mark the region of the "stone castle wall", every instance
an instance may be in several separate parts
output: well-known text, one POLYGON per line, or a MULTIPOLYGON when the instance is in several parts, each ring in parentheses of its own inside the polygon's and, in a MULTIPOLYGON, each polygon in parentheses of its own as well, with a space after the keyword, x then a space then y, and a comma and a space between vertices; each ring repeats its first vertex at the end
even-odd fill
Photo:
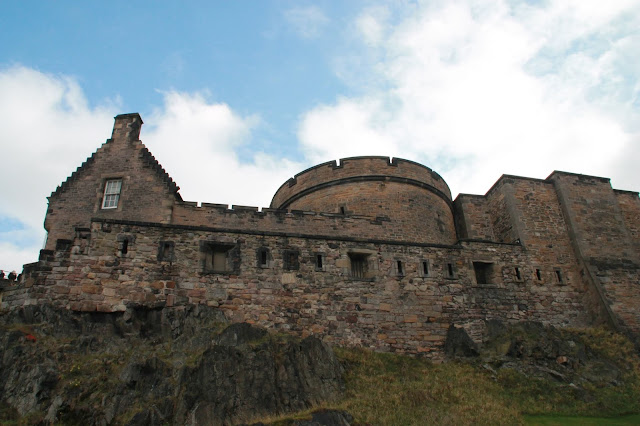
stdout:
POLYGON ((640 200, 637 192, 613 190, 607 179, 555 171, 546 180, 503 175, 485 195, 460 194, 453 203, 446 182, 434 171, 411 161, 378 157, 360 157, 322 164, 300 173, 281 186, 268 209, 182 201, 174 182, 138 138, 142 121, 137 113, 117 116, 112 137, 51 195, 45 225, 50 235, 39 261, 25 266, 20 284, 0 288, 2 310, 48 302, 76 311, 122 311, 135 304, 153 307, 204 304, 221 309, 232 321, 244 321, 303 335, 315 334, 338 344, 367 346, 374 349, 440 356, 447 329, 453 324, 464 327, 478 340, 486 320, 494 318, 510 321, 533 320, 555 325, 579 327, 603 323, 627 334, 640 345, 640 200), (121 179, 123 183, 117 209, 101 208, 106 179, 121 179))
POLYGON ((464 324, 476 338, 485 319, 536 320, 560 325, 583 326, 590 321, 582 307, 581 294, 573 287, 578 278, 568 270, 565 283, 554 282, 550 271, 545 270, 544 280, 534 280, 526 251, 516 244, 469 243, 447 247, 412 244, 388 244, 292 237, 283 234, 264 236, 169 225, 97 220, 92 223, 91 231, 81 231, 71 246, 46 254, 25 280, 30 292, 19 290, 5 295, 5 306, 14 302, 30 304, 47 302, 77 311, 120 311, 130 305, 167 306, 202 304, 219 307, 231 321, 245 321, 278 330, 321 335, 328 341, 344 345, 360 345, 379 350, 439 355, 449 324, 464 324), (203 241, 233 244, 239 267, 226 273, 213 273, 206 270, 201 249, 203 241), (367 253, 369 275, 363 279, 351 277, 350 253, 367 253), (479 260, 492 262, 493 275, 489 284, 478 284, 472 263, 479 260), (160 241, 173 243, 174 251, 171 257, 159 259, 160 241), (285 264, 285 252, 296 252, 296 265, 285 264), (260 266, 259 251, 268 250, 268 265, 260 266), (123 238, 130 238, 126 254, 121 252, 123 238), (323 258, 321 268, 315 261, 319 254, 323 258), (520 267, 521 278, 513 272, 520 267), (402 273, 398 271, 398 260, 402 265, 402 273), (450 263, 454 274, 448 275, 450 263), (425 261, 429 272, 423 269, 425 261))
POLYGON ((164 172, 155 159, 138 139, 142 121, 138 114, 128 114, 119 117, 116 121, 112 137, 105 143, 63 183, 51 194, 44 227, 48 232, 46 249, 53 250, 58 239, 73 239, 75 227, 88 227, 92 217, 136 220, 163 223, 170 222, 173 204, 176 200, 177 187, 170 178, 165 178, 164 172), (122 178, 122 194, 117 209, 101 209, 105 182, 111 178, 122 178))
POLYGON ((342 159, 339 164, 335 161, 324 163, 310 168, 296 175, 284 183, 276 192, 271 203, 271 208, 287 208, 295 198, 303 195, 319 186, 328 185, 333 182, 354 180, 384 176, 406 181, 415 181, 430 187, 439 192, 442 197, 451 200, 451 194, 447 184, 437 173, 422 165, 408 160, 384 157, 375 157, 357 157, 342 159))

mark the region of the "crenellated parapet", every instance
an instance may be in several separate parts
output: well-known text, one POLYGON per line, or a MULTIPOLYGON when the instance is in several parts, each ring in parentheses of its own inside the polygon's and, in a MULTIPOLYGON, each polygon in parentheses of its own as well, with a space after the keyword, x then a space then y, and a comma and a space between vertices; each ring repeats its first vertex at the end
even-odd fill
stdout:
POLYGON ((387 217, 394 225, 394 232, 398 237, 410 235, 426 243, 443 244, 453 244, 457 239, 452 210, 451 194, 446 182, 436 173, 427 167, 411 161, 384 157, 354 157, 325 163, 303 171, 283 184, 272 199, 271 208, 290 209, 335 213, 346 215, 365 215, 377 217, 387 217))
POLYGON ((51 194, 45 224, 49 237, 38 261, 24 266, 21 277, 0 277, 0 310, 42 303, 82 312, 121 312, 135 306, 180 308, 203 304, 220 309, 230 321, 251 323, 299 335, 317 334, 332 343, 439 357, 447 331, 453 323, 464 327, 474 339, 479 338, 486 320, 537 321, 563 326, 579 327, 602 322, 627 333, 640 346, 639 283, 640 265, 640 199, 637 192, 613 190, 608 179, 556 171, 544 180, 504 174, 485 195, 460 194, 453 203, 448 185, 434 170, 412 161, 386 157, 354 157, 320 164, 295 175, 277 190, 269 208, 183 201, 173 180, 139 139, 142 120, 137 113, 116 116, 112 137, 51 194))
POLYGON ((413 232, 407 232, 385 216, 372 216, 323 212, 319 211, 284 210, 246 206, 205 203, 199 205, 194 202, 175 203, 171 226, 186 226, 269 235, 302 235, 340 239, 345 238, 353 238, 384 241, 413 242, 424 242, 413 232))
POLYGON ((429 189, 446 200, 451 201, 451 193, 448 186, 441 176, 426 166, 409 160, 379 156, 360 156, 326 162, 304 170, 288 180, 276 191, 271 203, 271 208, 286 208, 300 198, 308 194, 326 187, 360 181, 396 181, 429 189))

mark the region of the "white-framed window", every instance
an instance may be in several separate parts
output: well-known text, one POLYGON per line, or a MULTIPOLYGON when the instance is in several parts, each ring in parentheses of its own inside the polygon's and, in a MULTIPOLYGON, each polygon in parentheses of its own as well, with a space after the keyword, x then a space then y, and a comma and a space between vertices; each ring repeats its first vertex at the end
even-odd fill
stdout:
POLYGON ((118 206, 122 183, 122 179, 110 179, 105 182, 105 187, 102 206, 102 209, 110 209, 117 208, 118 206))

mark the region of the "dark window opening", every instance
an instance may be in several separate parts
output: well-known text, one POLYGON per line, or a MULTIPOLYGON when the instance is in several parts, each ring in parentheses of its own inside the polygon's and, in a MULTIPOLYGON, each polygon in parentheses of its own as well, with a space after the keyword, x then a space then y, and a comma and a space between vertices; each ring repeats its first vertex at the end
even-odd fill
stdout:
POLYGON ((321 254, 316 254, 315 257, 315 264, 316 270, 322 270, 323 268, 323 255, 321 254))
POLYGON ((127 254, 128 250, 128 240, 126 239, 121 242, 121 246, 120 251, 122 255, 123 255, 127 254))
POLYGON ((230 257, 230 251, 235 246, 231 244, 203 242, 202 249, 204 253, 204 271, 209 272, 228 272, 232 270, 232 263, 230 257))
POLYGON ((264 247, 262 247, 257 250, 257 259, 258 267, 264 268, 268 268, 269 266, 269 258, 270 258, 268 249, 264 247))
POLYGON ((175 245, 173 241, 160 241, 158 250, 157 261, 163 261, 174 262, 174 247, 175 245))
POLYGON ((345 215, 346 213, 345 208, 344 206, 340 206, 339 211, 340 209, 340 214, 345 215))
POLYGON ((455 277, 453 265, 452 263, 447 263, 447 268, 446 270, 448 279, 449 278, 453 278, 455 277))
POLYGON ((361 279, 367 278, 368 266, 368 254, 356 253, 349 253, 351 268, 351 277, 361 279))
POLYGON ((477 284, 487 284, 491 283, 494 279, 493 272, 493 264, 485 262, 473 262, 473 266, 476 278, 477 284))
POLYGON ((285 250, 283 253, 283 268, 286 270, 299 270, 299 250, 285 250))
POLYGON ((398 260, 396 262, 397 271, 397 275, 401 276, 405 274, 404 273, 402 261, 398 260))
POLYGON ((542 277, 541 279, 541 271, 540 269, 536 269, 535 272, 537 281, 541 281, 542 277))
POLYGON ((555 270, 556 279, 558 283, 563 283, 563 278, 562 274, 560 270, 555 270))
POLYGON ((521 279, 522 281, 522 278, 520 270, 518 267, 515 267, 515 271, 516 279, 520 281, 521 279))
POLYGON ((428 276, 429 274, 429 265, 427 261, 423 261, 422 264, 422 271, 424 276, 428 276))

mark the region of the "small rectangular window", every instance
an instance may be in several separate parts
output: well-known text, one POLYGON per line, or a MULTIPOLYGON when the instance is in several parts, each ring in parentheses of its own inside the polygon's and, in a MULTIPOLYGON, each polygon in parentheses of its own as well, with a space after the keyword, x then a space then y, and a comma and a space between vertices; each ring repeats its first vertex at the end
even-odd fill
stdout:
POLYGON ((559 283, 563 283, 563 277, 562 273, 560 269, 555 269, 554 272, 555 272, 556 282, 559 283))
POLYGON ((447 263, 446 266, 446 277, 449 278, 455 278, 455 273, 453 265, 453 263, 447 263))
POLYGON ((403 264, 401 260, 396 260, 396 271, 398 276, 404 276, 404 271, 403 264))
POLYGON ((324 269, 324 255, 321 253, 315 253, 314 256, 315 270, 318 271, 323 271, 324 269))
POLYGON ((123 256, 127 254, 131 244, 135 241, 135 236, 128 234, 119 234, 118 236, 117 234, 118 250, 121 256, 123 256))
POLYGON ((540 269, 536 269, 535 271, 536 279, 537 281, 541 281, 542 280, 541 271, 540 269))
POLYGON ((262 247, 257 250, 257 259, 258 267, 263 268, 268 268, 269 266, 269 259, 270 257, 268 248, 262 247))
POLYGON ((495 279, 493 272, 493 264, 486 262, 473 262, 473 266, 475 274, 477 284, 487 284, 492 283, 495 279))
POLYGON ((126 239, 120 243, 120 251, 122 255, 123 255, 127 254, 128 250, 128 245, 129 241, 126 239))
POLYGON ((522 280, 522 276, 519 268, 517 267, 514 268, 515 276, 517 281, 521 281, 522 280))
POLYGON ((351 270, 351 278, 362 279, 367 278, 368 266, 368 255, 361 253, 349 253, 350 262, 351 270))
POLYGON ((235 269, 230 254, 235 245, 226 243, 206 242, 201 242, 201 249, 203 253, 203 268, 204 272, 212 272, 219 273, 230 272, 235 269))
POLYGON ((111 179, 106 181, 105 186, 102 207, 102 209, 110 209, 117 208, 121 191, 122 179, 111 179))
POLYGON ((299 250, 284 250, 283 255, 283 269, 288 270, 299 270, 299 250))
POLYGON ((158 249, 157 261, 162 262, 171 262, 175 261, 174 254, 174 249, 175 245, 173 241, 160 241, 158 249))
POLYGON ((428 276, 429 274, 429 265, 427 261, 423 261, 422 264, 422 270, 423 276, 428 276))

